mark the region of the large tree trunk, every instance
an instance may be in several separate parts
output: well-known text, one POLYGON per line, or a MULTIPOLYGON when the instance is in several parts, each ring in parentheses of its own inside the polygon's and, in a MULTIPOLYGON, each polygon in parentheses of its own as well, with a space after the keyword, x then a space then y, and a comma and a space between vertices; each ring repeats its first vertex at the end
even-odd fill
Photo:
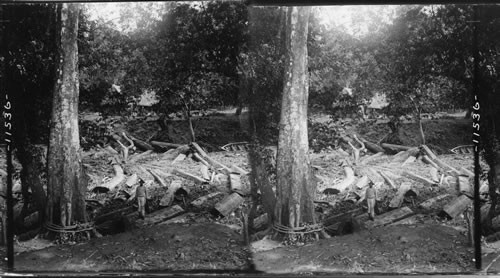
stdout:
POLYGON ((307 73, 307 46, 308 22, 310 7, 289 7, 287 14, 285 79, 282 103, 278 146, 277 171, 278 178, 277 189, 277 204, 275 210, 276 219, 281 225, 293 228, 301 226, 305 223, 314 223, 313 195, 315 191, 315 186, 311 179, 307 128, 308 84, 307 73))
POLYGON ((63 3, 58 8, 58 51, 59 55, 56 75, 57 79, 55 84, 49 142, 48 165, 48 198, 46 214, 47 220, 53 224, 65 226, 71 225, 77 222, 86 222, 85 203, 85 192, 87 184, 83 172, 81 160, 78 124, 78 98, 79 94, 77 37, 79 4, 63 3))

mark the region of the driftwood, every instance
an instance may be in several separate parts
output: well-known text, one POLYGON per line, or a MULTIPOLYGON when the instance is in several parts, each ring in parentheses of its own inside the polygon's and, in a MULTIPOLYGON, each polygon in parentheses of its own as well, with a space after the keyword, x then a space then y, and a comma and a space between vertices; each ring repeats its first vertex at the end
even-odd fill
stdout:
POLYGON ((94 187, 93 190, 97 189, 98 188, 103 188, 109 190, 107 191, 112 191, 124 181, 125 177, 123 170, 123 168, 118 164, 113 164, 113 170, 114 168, 115 175, 112 179, 105 183, 94 187))
MULTIPOLYGON (((143 150, 143 151, 154 150, 153 146, 152 146, 148 143, 133 136, 129 135, 128 136, 134 143, 137 148, 143 150)), ((127 137, 127 136, 124 132, 124 137, 128 138, 127 137)))
POLYGON ((241 205, 244 201, 244 199, 237 193, 232 193, 219 202, 215 205, 215 209, 219 214, 223 216, 227 216, 229 215, 241 205))
POLYGON ((378 216, 376 216, 374 221, 370 223, 370 222, 366 223, 367 228, 373 228, 381 226, 384 226, 403 219, 408 217, 414 214, 414 213, 410 208, 406 207, 401 207, 403 208, 396 209, 378 216))
POLYGON ((352 184, 355 180, 355 178, 353 170, 351 167, 344 167, 344 172, 345 170, 346 177, 343 181, 338 184, 335 185, 331 188, 339 190, 341 192, 343 191, 352 184))
POLYGON ((464 195, 460 195, 445 206, 442 211, 441 214, 447 217, 448 218, 452 219, 463 213, 468 206, 472 203, 472 201, 468 196, 464 195))
POLYGON ((212 199, 224 193, 220 192, 214 192, 207 195, 205 195, 191 202, 191 205, 197 208, 203 207, 205 203, 211 199, 212 199))
POLYGON ((169 187, 167 191, 160 201, 160 203, 159 205, 163 207, 170 206, 172 203, 174 199, 176 191, 181 188, 182 184, 182 182, 178 180, 173 180, 169 187))
POLYGON ((395 152, 406 151, 412 148, 412 147, 405 146, 399 145, 390 144, 386 143, 382 143, 381 146, 382 147, 390 151, 395 152))
POLYGON ((437 202, 450 196, 452 196, 449 194, 443 194, 429 199, 425 201, 420 204, 419 203, 419 207, 427 210, 431 209, 437 202))
POLYGON ((180 206, 176 205, 174 205, 174 206, 156 211, 148 215, 146 215, 146 219, 144 220, 142 224, 145 225, 152 225, 160 223, 184 213, 185 212, 180 206))
POLYGON ((167 149, 178 148, 184 145, 171 143, 156 141, 151 141, 150 144, 154 147, 156 147, 162 149, 167 149))
POLYGON ((389 207, 393 209, 398 208, 402 205, 405 195, 411 188, 411 183, 405 182, 403 182, 400 186, 396 194, 389 204, 389 207))

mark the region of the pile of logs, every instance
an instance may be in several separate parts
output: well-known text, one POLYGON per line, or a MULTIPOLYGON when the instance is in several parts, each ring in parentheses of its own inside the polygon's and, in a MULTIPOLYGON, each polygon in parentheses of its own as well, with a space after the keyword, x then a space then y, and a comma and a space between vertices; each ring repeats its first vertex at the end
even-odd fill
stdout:
MULTIPOLYGON (((391 197, 388 207, 389 212, 376 217, 376 221, 368 221, 368 217, 357 210, 356 211, 327 218, 323 223, 329 232, 338 231, 341 223, 352 222, 353 217, 358 222, 366 222, 366 227, 374 227, 388 225, 414 215, 412 209, 402 206, 405 200, 412 203, 414 207, 419 207, 425 210, 434 209, 440 201, 455 194, 454 198, 442 208, 440 214, 448 219, 452 219, 464 213, 472 202, 472 188, 469 180, 474 176, 472 172, 464 168, 457 169, 441 160, 428 146, 412 147, 384 143, 379 145, 370 142, 354 134, 353 139, 345 136, 340 139, 352 150, 350 155, 341 149, 336 152, 344 159, 344 168, 345 176, 343 180, 327 184, 328 179, 317 174, 319 180, 323 181, 324 185, 320 188, 320 193, 338 193, 337 199, 343 201, 349 201, 360 204, 365 200, 365 191, 369 183, 373 183, 379 194, 378 198, 391 197), (443 186, 451 189, 449 194, 442 195, 426 200, 419 204, 414 203, 421 188, 443 186), (418 160, 428 165, 428 175, 424 176, 420 173, 415 172, 410 166, 418 160), (362 155, 369 151, 374 154, 368 155, 362 155)), ((480 190, 487 192, 487 184, 480 190)))

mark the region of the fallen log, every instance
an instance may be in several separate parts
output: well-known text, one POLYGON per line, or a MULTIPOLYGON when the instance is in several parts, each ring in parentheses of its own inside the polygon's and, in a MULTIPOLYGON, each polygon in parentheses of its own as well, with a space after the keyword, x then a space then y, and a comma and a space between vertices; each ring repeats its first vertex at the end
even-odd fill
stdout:
POLYGON ((175 148, 170 149, 163 153, 159 159, 160 160, 174 160, 179 154, 184 153, 182 154, 187 154, 187 157, 190 158, 191 153, 189 153, 190 149, 189 145, 182 145, 178 147, 174 149, 175 148))
POLYGON ((119 209, 100 215, 94 219, 95 224, 98 224, 104 222, 109 219, 118 217, 119 215, 123 215, 128 214, 134 211, 135 210, 132 206, 129 206, 119 209))
POLYGON ((335 185, 331 188, 339 190, 341 192, 343 191, 352 184, 355 180, 355 178, 353 170, 351 167, 344 167, 344 172, 345 170, 346 177, 343 181, 338 184, 335 185))
POLYGON ((147 151, 137 154, 135 154, 129 157, 128 163, 134 163, 140 160, 145 158, 154 152, 151 150, 147 150, 147 151))
POLYGON ((472 192, 472 190, 471 185, 470 185, 468 176, 464 176, 460 175, 459 177, 458 175, 458 191, 460 195, 460 193, 471 194, 472 192))
POLYGON ((219 202, 215 205, 215 211, 219 213, 221 215, 225 217, 229 215, 241 205, 244 201, 243 197, 242 197, 237 193, 232 193, 219 202))
POLYGON ((360 164, 363 165, 367 164, 368 162, 372 161, 377 158, 382 157, 380 156, 384 155, 384 152, 379 152, 375 154, 370 156, 364 157, 365 158, 361 159, 360 164))
POLYGON ((381 146, 382 147, 387 150, 394 152, 406 151, 412 148, 413 147, 398 145, 386 143, 382 143, 381 146))
POLYGON ((417 214, 392 223, 387 226, 407 225, 414 225, 420 223, 424 217, 425 216, 421 214, 417 214))
POLYGON ((433 181, 433 182, 438 183, 440 180, 438 173, 438 169, 437 169, 434 167, 430 167, 430 171, 431 177, 433 181))
POLYGON ((236 173, 232 173, 230 174, 229 175, 230 187, 232 191, 237 193, 243 196, 245 196, 250 193, 249 192, 248 188, 245 187, 241 182, 240 175, 236 173))
POLYGON ((423 151, 426 155, 438 165, 442 168, 447 169, 448 169, 455 175, 460 175, 460 171, 459 171, 453 167, 445 163, 438 158, 426 145, 422 145, 421 147, 423 151))
POLYGON ((413 215, 414 213, 410 208, 406 207, 401 207, 401 208, 376 216, 374 221, 366 223, 367 228, 373 228, 381 226, 384 226, 398 221, 413 215))
POLYGON ((358 137, 365 145, 366 149, 367 149, 372 152, 376 154, 385 152, 385 151, 382 147, 363 138, 358 136, 358 137))
POLYGON ((441 214, 442 215, 450 219, 452 219, 463 213, 468 206, 472 203, 471 199, 465 195, 460 195, 445 206, 444 206, 442 211, 441 214))
POLYGON ((361 208, 358 208, 342 213, 327 217, 322 221, 324 226, 329 226, 333 224, 337 223, 350 218, 353 217, 357 216, 363 213, 363 209, 361 208))
POLYGON ((133 174, 128 178, 127 179, 125 183, 125 184, 127 187, 131 187, 138 182, 138 177, 136 173, 133 174))
POLYGON ((176 191, 182 186, 182 182, 178 180, 173 180, 175 181, 172 181, 167 191, 160 201, 159 205, 162 207, 166 207, 171 205, 174 199, 176 191))
POLYGON ((414 156, 409 156, 403 163, 402 165, 403 167, 416 161, 416 157, 414 156))
POLYGON ((152 146, 148 143, 133 136, 129 134, 123 133, 123 134, 126 139, 130 138, 133 142, 137 148, 143 150, 143 151, 154 150, 153 146, 152 146))
POLYGON ((364 176, 360 178, 357 182, 355 186, 358 189, 362 189, 368 185, 369 184, 369 180, 367 176, 364 176))
POLYGON ((192 219, 196 217, 196 214, 192 213, 185 213, 167 220, 160 222, 156 225, 164 225, 180 223, 187 223, 192 219))
POLYGON ((167 149, 178 148, 184 145, 179 144, 169 143, 157 141, 151 141, 150 144, 155 147, 162 149, 167 149))
POLYGON ((438 169, 442 168, 438 165, 426 155, 425 154, 420 157, 422 157, 422 161, 427 164, 428 164, 437 169, 438 169))
POLYGON ((210 164, 197 153, 192 153, 192 154, 195 159, 196 160, 207 166, 210 166, 210 164))
POLYGON ((104 189, 108 191, 112 191, 117 187, 125 180, 125 176, 123 170, 123 168, 118 164, 113 164, 113 168, 115 173, 115 175, 112 179, 105 183, 94 187, 92 190, 94 191, 100 189, 104 189))
POLYGON ((409 178, 423 183, 427 185, 431 186, 435 184, 437 184, 428 179, 413 173, 405 170, 405 171, 402 172, 404 176, 405 176, 409 178))
POLYGON ((464 167, 461 167, 460 170, 461 175, 465 175, 469 177, 474 177, 474 173, 473 172, 469 170, 464 167))
POLYGON ((182 170, 171 167, 164 167, 152 165, 147 166, 155 169, 157 174, 165 176, 170 176, 170 173, 176 175, 185 179, 193 181, 196 183, 203 184, 208 182, 204 179, 199 177, 188 173, 183 171, 182 170))
POLYGON ((180 153, 172 162, 172 164, 176 164, 174 163, 184 160, 186 158, 186 154, 182 153, 180 153))
POLYGON ((200 171, 202 175, 203 176, 201 177, 207 181, 211 180, 208 167, 205 165, 201 165, 200 167, 200 171))
POLYGON ((175 217, 185 212, 180 206, 176 205, 174 205, 174 206, 156 211, 150 214, 146 215, 146 219, 141 223, 144 225, 153 225, 167 220, 175 217))
POLYGON ((191 202, 191 205, 197 208, 199 208, 203 206, 208 201, 224 193, 220 192, 214 192, 207 195, 200 197, 197 199, 191 202))
POLYGON ((152 169, 149 169, 149 171, 156 181, 163 187, 167 187, 167 185, 163 179, 152 169))
POLYGON ((231 165, 230 169, 234 172, 239 173, 241 175, 247 175, 250 173, 241 168, 236 165, 231 165))
POLYGON ((393 181, 382 171, 379 171, 379 173, 383 178, 388 185, 393 189, 396 189, 397 188, 393 181))
POLYGON ((253 225, 253 231, 259 231, 264 229, 268 227, 267 226, 269 222, 268 214, 266 212, 258 217, 254 218, 253 225))
POLYGON ((390 201, 389 208, 394 209, 398 208, 402 205, 405 195, 411 188, 411 183, 407 182, 403 182, 400 186, 396 194, 392 200, 390 201))
POLYGON ((209 156, 206 153, 196 142, 192 142, 191 144, 198 154, 214 167, 217 168, 221 168, 228 174, 232 172, 228 167, 217 161, 213 159, 209 156))
POLYGON ((419 148, 415 147, 413 147, 405 151, 403 151, 393 156, 393 158, 392 162, 402 162, 409 158, 410 157, 416 157, 420 151, 419 148))

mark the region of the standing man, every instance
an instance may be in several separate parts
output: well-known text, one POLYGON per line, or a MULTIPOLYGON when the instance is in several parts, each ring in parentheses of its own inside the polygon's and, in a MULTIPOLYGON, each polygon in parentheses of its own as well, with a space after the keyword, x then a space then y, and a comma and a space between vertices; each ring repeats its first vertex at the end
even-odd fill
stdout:
POLYGON ((366 196, 365 194, 367 201, 369 218, 370 220, 374 220, 375 212, 375 207, 376 201, 378 198, 376 189, 372 186, 374 185, 373 182, 370 182, 369 187, 366 191, 366 196))
POLYGON ((136 190, 136 196, 138 203, 138 209, 139 215, 141 219, 145 219, 145 206, 147 197, 147 193, 146 188, 144 185, 144 182, 141 178, 139 181, 139 185, 136 190))

